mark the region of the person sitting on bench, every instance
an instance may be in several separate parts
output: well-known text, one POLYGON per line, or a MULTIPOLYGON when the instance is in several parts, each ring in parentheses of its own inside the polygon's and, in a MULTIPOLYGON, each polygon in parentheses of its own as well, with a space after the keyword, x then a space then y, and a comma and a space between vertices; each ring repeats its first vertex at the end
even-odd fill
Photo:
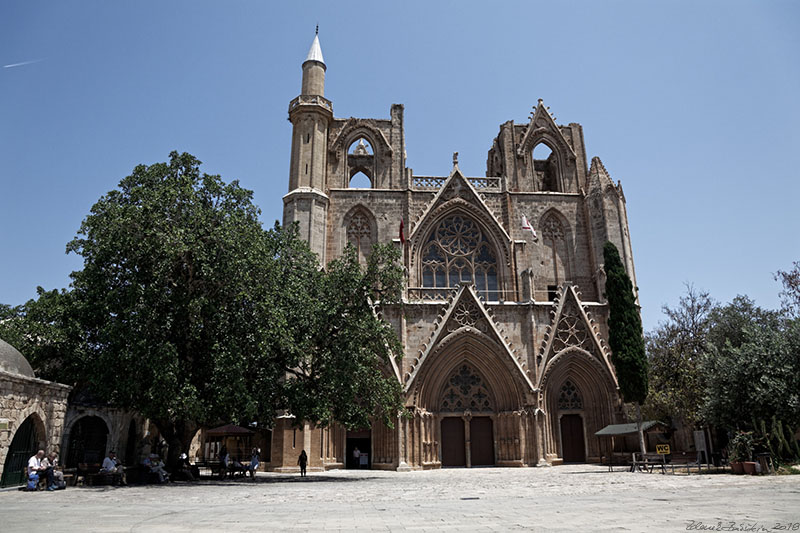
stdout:
POLYGON ((51 451, 46 458, 42 460, 41 464, 46 467, 47 490, 51 491, 67 487, 64 481, 64 475, 58 463, 58 457, 56 452, 51 451))
POLYGON ((126 476, 124 470, 124 466, 122 466, 116 458, 116 455, 114 451, 109 451, 108 455, 104 460, 99 473, 112 475, 112 480, 114 475, 120 476, 119 477, 121 485, 126 485, 126 476))

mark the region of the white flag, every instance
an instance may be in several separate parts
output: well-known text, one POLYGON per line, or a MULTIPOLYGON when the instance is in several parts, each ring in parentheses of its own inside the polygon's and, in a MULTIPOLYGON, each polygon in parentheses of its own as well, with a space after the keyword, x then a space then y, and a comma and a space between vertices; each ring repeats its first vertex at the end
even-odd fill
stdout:
POLYGON ((522 215, 522 229, 530 231, 532 235, 534 240, 537 240, 537 236, 536 231, 535 231, 525 215, 522 215))

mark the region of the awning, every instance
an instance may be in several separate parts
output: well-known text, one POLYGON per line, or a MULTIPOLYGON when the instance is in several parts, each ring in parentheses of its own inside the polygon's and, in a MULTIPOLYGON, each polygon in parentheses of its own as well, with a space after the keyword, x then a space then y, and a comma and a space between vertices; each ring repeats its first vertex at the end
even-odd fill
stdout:
MULTIPOLYGON (((616 436, 636 434, 638 431, 636 423, 629 423, 627 424, 613 424, 607 426, 595 433, 596 436, 616 436)), ((662 422, 656 421, 642 421, 642 430, 645 432, 657 426, 666 426, 662 422)))
POLYGON ((211 429, 206 432, 206 436, 249 436, 255 434, 255 432, 249 429, 233 424, 228 424, 215 428, 211 429))

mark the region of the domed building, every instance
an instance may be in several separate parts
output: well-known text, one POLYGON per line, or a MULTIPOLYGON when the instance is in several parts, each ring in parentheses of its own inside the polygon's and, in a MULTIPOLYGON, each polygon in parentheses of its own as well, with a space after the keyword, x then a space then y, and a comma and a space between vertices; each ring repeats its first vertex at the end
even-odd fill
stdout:
POLYGON ((36 378, 33 369, 25 357, 14 347, 0 338, 0 486, 8 486, 22 484, 24 477, 23 471, 29 458, 39 449, 60 452, 60 448, 68 399, 72 387, 36 378))

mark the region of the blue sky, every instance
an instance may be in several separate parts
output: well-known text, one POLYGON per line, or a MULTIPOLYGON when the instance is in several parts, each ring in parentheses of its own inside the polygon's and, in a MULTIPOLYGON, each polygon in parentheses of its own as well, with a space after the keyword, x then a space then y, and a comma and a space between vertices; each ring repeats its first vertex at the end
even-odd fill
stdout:
POLYGON ((777 307, 779 287, 771 274, 800 259, 800 185, 796 160, 800 146, 800 3, 787 1, 649 2, 333 2, 71 1, 49 2, 0 0, 0 66, 37 61, 0 70, 0 303, 18 304, 34 296, 36 286, 65 287, 80 260, 63 252, 93 203, 140 163, 164 162, 171 150, 188 151, 204 162, 203 169, 254 190, 266 225, 281 217, 281 196, 287 191, 291 125, 287 120, 287 103, 300 92, 300 68, 318 23, 327 69, 326 93, 337 116, 388 117, 391 103, 404 103, 409 164, 417 174, 448 174, 452 151, 459 151, 460 168, 470 175, 484 175, 487 150, 503 121, 523 122, 540 97, 561 123, 582 123, 589 157, 599 154, 613 179, 622 181, 626 196, 645 327, 650 330, 661 318, 661 305, 675 302, 689 281, 723 302, 743 292, 767 307, 777 307))

